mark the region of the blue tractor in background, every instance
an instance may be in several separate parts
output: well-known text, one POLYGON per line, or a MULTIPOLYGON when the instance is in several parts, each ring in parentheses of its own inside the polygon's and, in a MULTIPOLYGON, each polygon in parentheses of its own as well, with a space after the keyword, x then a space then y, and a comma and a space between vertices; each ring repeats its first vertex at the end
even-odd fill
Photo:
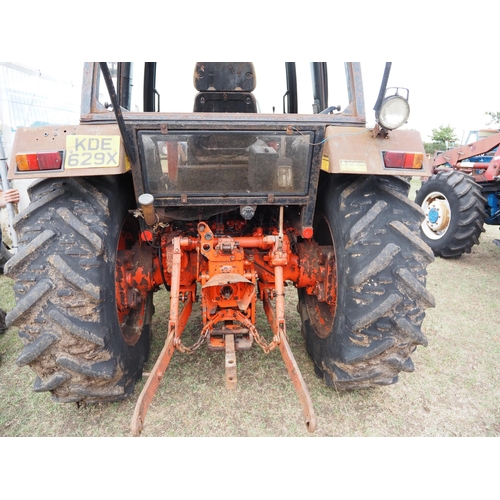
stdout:
MULTIPOLYGON (((423 183, 415 198, 416 203, 422 207, 425 217, 421 227, 421 236, 432 249, 435 255, 447 258, 458 258, 464 253, 470 253, 472 247, 479 242, 479 238, 484 229, 484 224, 493 225, 500 225, 500 155, 497 151, 500 144, 500 132, 496 130, 478 130, 470 133, 467 143, 436 155, 433 160, 433 175, 423 183)), ((500 246, 500 240, 493 241, 500 246)))

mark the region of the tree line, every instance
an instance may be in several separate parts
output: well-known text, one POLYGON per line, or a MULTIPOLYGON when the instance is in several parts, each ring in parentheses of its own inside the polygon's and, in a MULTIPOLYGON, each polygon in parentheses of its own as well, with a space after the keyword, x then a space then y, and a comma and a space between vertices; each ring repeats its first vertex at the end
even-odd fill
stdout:
MULTIPOLYGON (((429 142, 424 142, 424 146, 426 153, 433 155, 437 151, 443 151, 455 147, 458 140, 454 128, 449 125, 442 125, 437 128, 432 129, 430 137, 431 141, 429 142)), ((484 114, 490 117, 490 121, 486 124, 489 126, 491 125, 495 128, 500 128, 500 112, 493 112, 489 111, 484 114)))

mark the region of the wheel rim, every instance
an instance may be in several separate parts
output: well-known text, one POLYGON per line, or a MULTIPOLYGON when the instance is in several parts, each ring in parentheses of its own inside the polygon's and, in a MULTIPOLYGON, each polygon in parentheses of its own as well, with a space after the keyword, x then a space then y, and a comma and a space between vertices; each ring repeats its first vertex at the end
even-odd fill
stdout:
POLYGON ((421 226, 424 234, 430 239, 437 240, 443 237, 449 229, 451 220, 451 211, 448 199, 441 192, 432 192, 426 196, 421 206, 424 212, 425 218, 421 226))
MULTIPOLYGON (((336 294, 338 286, 336 277, 332 285, 334 289, 329 293, 324 294, 334 297, 334 300, 329 302, 319 300, 316 294, 307 293, 305 296, 305 303, 312 328, 316 335, 321 338, 327 338, 332 332, 336 314, 337 303, 336 294)), ((316 242, 321 246, 330 246, 334 248, 332 232, 331 228, 326 218, 321 214, 317 212, 314 227, 314 231, 316 242)), ((336 259, 335 252, 330 257, 335 265, 336 259)))

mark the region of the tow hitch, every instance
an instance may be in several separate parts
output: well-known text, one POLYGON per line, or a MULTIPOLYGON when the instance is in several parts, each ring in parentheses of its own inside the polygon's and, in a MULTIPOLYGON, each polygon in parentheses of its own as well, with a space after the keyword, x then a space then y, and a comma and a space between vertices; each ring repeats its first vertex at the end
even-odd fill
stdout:
POLYGON ((289 345, 286 332, 284 282, 284 268, 288 263, 288 251, 287 242, 283 235, 283 208, 280 208, 280 230, 274 235, 257 235, 235 239, 231 238, 215 238, 207 224, 203 222, 198 223, 199 241, 177 236, 172 239, 171 270, 171 296, 169 325, 166 341, 138 399, 131 423, 131 431, 134 436, 139 436, 143 430, 147 412, 175 350, 191 354, 207 340, 211 349, 223 348, 225 352, 226 387, 231 390, 237 387, 236 342, 241 343, 241 349, 249 348, 254 341, 267 353, 278 347, 302 406, 304 419, 308 432, 315 432, 316 421, 310 395, 289 345), (200 270, 204 325, 198 341, 191 347, 184 346, 181 337, 190 315, 196 292, 194 286, 186 293, 181 287, 183 252, 194 247, 208 260, 208 268, 200 270), (255 328, 255 306, 257 290, 256 275, 250 271, 250 263, 244 256, 243 248, 258 248, 268 250, 268 264, 274 268, 274 286, 260 286, 260 292, 266 314, 273 333, 273 340, 268 344, 255 328), (183 308, 179 311, 180 296, 186 297, 183 308))

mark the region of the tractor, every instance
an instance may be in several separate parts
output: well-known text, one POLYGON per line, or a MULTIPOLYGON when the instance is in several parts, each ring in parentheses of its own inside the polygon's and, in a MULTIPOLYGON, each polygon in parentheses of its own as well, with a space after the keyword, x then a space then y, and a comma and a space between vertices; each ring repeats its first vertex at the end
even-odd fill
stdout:
MULTIPOLYGON (((500 141, 500 131, 487 129, 471 132, 465 144, 436 154, 432 161, 433 175, 424 182, 416 194, 415 202, 422 207, 425 217, 421 227, 422 238, 432 249, 435 255, 444 258, 458 258, 465 253, 470 253, 473 246, 479 244, 480 235, 484 230, 484 224, 500 226, 500 157, 497 152, 500 141)), ((500 240, 494 240, 494 243, 500 246, 500 240)))
POLYGON ((348 390, 395 384, 400 372, 413 372, 412 351, 428 344, 422 328, 426 308, 436 305, 426 286, 426 267, 435 259, 432 251, 420 236, 423 210, 408 198, 410 177, 427 177, 431 174, 419 132, 400 129, 409 117, 408 89, 387 86, 392 63, 385 64, 375 108, 375 124, 367 126, 360 63, 343 63, 339 70, 323 61, 306 66, 311 89, 305 91, 296 63, 283 63, 271 81, 280 100, 263 113, 256 93, 258 63, 198 62, 192 65, 193 103, 188 111, 159 109, 167 87, 180 76, 166 63, 86 63, 84 67, 80 124, 17 129, 11 156, 9 179, 34 178, 29 190, 31 204, 14 219, 19 249, 4 268, 14 282, 16 305, 7 315, 7 325, 17 327, 24 346, 16 363, 35 371, 34 391, 50 393, 55 402, 95 403, 121 400, 132 395, 148 358, 152 333, 153 294, 164 286, 171 300, 164 346, 139 395, 131 423, 131 433, 138 437, 144 428, 147 410, 175 352, 191 354, 203 345, 225 352, 225 379, 228 390, 237 387, 237 352, 259 347, 266 353, 278 347, 301 404, 307 429, 312 433, 317 425, 311 398, 287 339, 284 286, 297 288, 302 337, 317 375, 336 390, 348 390), (202 328, 194 345, 184 345, 182 335, 196 302, 199 306, 202 328), (257 302, 261 303, 270 327, 270 334, 256 329, 257 302), (344 86, 345 102, 331 104, 329 93, 344 86), (312 105, 312 112, 299 112, 301 103, 312 105))

